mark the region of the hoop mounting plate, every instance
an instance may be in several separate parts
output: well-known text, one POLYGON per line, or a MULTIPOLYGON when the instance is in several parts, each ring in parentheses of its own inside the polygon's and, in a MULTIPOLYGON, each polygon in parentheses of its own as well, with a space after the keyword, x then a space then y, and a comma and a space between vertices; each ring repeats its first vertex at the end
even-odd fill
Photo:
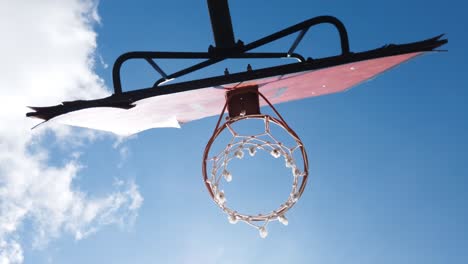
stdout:
POLYGON ((229 117, 234 118, 239 116, 252 115, 260 114, 260 108, 258 90, 258 85, 253 85, 251 86, 243 87, 240 89, 236 89, 230 90, 226 92, 226 101, 227 99, 229 117))

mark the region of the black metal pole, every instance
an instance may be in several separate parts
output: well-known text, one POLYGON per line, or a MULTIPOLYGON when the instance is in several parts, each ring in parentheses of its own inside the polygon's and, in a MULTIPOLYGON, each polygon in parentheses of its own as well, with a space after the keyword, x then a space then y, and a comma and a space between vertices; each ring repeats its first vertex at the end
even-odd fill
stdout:
POLYGON ((231 19, 228 3, 228 0, 207 0, 208 7, 216 46, 218 48, 233 48, 235 45, 235 39, 231 19))

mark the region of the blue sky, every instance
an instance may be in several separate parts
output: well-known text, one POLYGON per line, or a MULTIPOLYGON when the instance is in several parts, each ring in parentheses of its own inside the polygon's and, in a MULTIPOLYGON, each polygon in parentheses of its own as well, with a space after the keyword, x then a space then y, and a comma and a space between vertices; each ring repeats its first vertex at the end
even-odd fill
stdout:
MULTIPOLYGON (((0 223, 0 250, 4 241, 21 245, 24 263, 318 263, 465 263, 468 259, 468 216, 466 201, 468 143, 467 98, 466 25, 459 21, 467 7, 462 1, 346 1, 253 1, 237 0, 230 3, 235 35, 246 43, 314 16, 331 15, 338 17, 347 27, 352 51, 363 51, 391 43, 413 42, 446 33, 451 42, 443 48, 450 52, 423 55, 347 92, 278 105, 278 109, 304 142, 309 156, 310 170, 309 183, 301 200, 288 214, 289 226, 272 223, 267 239, 260 239, 257 231, 244 224, 231 225, 209 197, 201 178, 201 161, 204 148, 217 119, 213 117, 186 124, 180 129, 152 129, 123 140, 108 134, 91 134, 85 128, 64 132, 46 132, 25 141, 29 155, 46 152, 46 158, 39 160, 51 168, 59 168, 72 163, 79 167, 67 187, 75 193, 84 193, 83 203, 106 197, 119 197, 126 202, 99 207, 113 217, 98 215, 89 222, 83 223, 78 219, 66 221, 39 246, 35 246, 41 230, 52 231, 39 223, 48 222, 47 217, 39 219, 33 208, 16 225, 16 231, 10 232, 0 223), (77 145, 59 136, 75 133, 80 135, 77 145), (85 238, 77 239, 76 231, 92 231, 85 238), (132 201, 142 202, 132 210, 132 201), (80 223, 78 229, 69 223, 80 223)), ((88 51, 97 60, 90 72, 103 79, 104 85, 93 90, 112 89, 111 70, 113 62, 123 52, 138 50, 167 51, 205 51, 213 42, 206 1, 100 1, 96 6, 83 8, 92 16, 95 9, 101 20, 87 31, 96 33, 96 47, 89 34, 88 51)), ((239 203, 260 204, 262 200, 277 200, 277 192, 283 188, 284 181, 269 177, 272 165, 263 161, 249 164, 259 175, 251 181, 260 191, 238 187, 232 198, 239 203)), ((318 57, 334 55, 338 52, 338 40, 332 27, 322 26, 311 31, 299 50, 303 55, 318 57)), ((153 84, 152 72, 143 64, 133 63, 123 69, 124 91, 153 84)), ((7 186, 12 174, 3 156, 11 155, 2 145, 0 159, 0 187, 7 186)), ((12 27, 3 30, 15 32, 35 25, 12 23, 12 27)), ((37 13, 38 19, 49 14, 18 7, 17 14, 37 13)), ((3 196, 0 188, 1 207, 9 203, 8 196, 3 196)), ((210 69, 212 73, 221 74, 224 67, 210 69)), ((51 92, 45 87, 34 87, 45 94, 51 92)), ((6 209, 0 209, 0 218, 8 216, 6 209)), ((40 172, 32 182, 41 183, 40 172)), ((70 62, 83 63, 76 55, 70 62)), ((287 48, 286 42, 271 48, 287 48)), ((77 8, 75 3, 62 8, 77 8)), ((43 97, 28 98, 28 103, 43 97)), ((0 143, 10 142, 0 136, 0 143)), ((62 57, 73 56, 66 52, 62 57)))

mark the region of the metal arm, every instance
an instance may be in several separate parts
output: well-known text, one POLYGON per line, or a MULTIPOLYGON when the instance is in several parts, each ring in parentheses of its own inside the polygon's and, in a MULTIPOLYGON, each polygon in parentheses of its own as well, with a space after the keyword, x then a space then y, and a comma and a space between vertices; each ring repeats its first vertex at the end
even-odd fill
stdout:
POLYGON ((207 0, 208 7, 211 21, 212 29, 214 36, 216 48, 231 48, 235 47, 235 39, 231 19, 229 8, 227 0, 207 0))

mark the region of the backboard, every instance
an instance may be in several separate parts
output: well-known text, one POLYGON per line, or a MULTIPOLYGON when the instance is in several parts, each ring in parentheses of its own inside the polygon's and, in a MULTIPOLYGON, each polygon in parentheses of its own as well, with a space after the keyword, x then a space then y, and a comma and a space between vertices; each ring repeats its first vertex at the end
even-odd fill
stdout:
MULTIPOLYGON (((224 104, 226 91, 256 85, 259 89, 272 103, 276 104, 345 91, 413 58, 431 51, 446 42, 437 38, 409 44, 388 46, 375 50, 316 60, 311 60, 264 69, 256 70, 186 82, 165 85, 133 91, 118 93, 106 98, 86 101, 65 102, 59 105, 48 107, 31 107, 36 112, 29 112, 28 116, 63 124, 107 131, 122 135, 131 135, 151 128, 172 127, 178 127, 182 124, 207 117, 217 115, 224 104)), ((261 106, 266 103, 261 101, 261 106)))

